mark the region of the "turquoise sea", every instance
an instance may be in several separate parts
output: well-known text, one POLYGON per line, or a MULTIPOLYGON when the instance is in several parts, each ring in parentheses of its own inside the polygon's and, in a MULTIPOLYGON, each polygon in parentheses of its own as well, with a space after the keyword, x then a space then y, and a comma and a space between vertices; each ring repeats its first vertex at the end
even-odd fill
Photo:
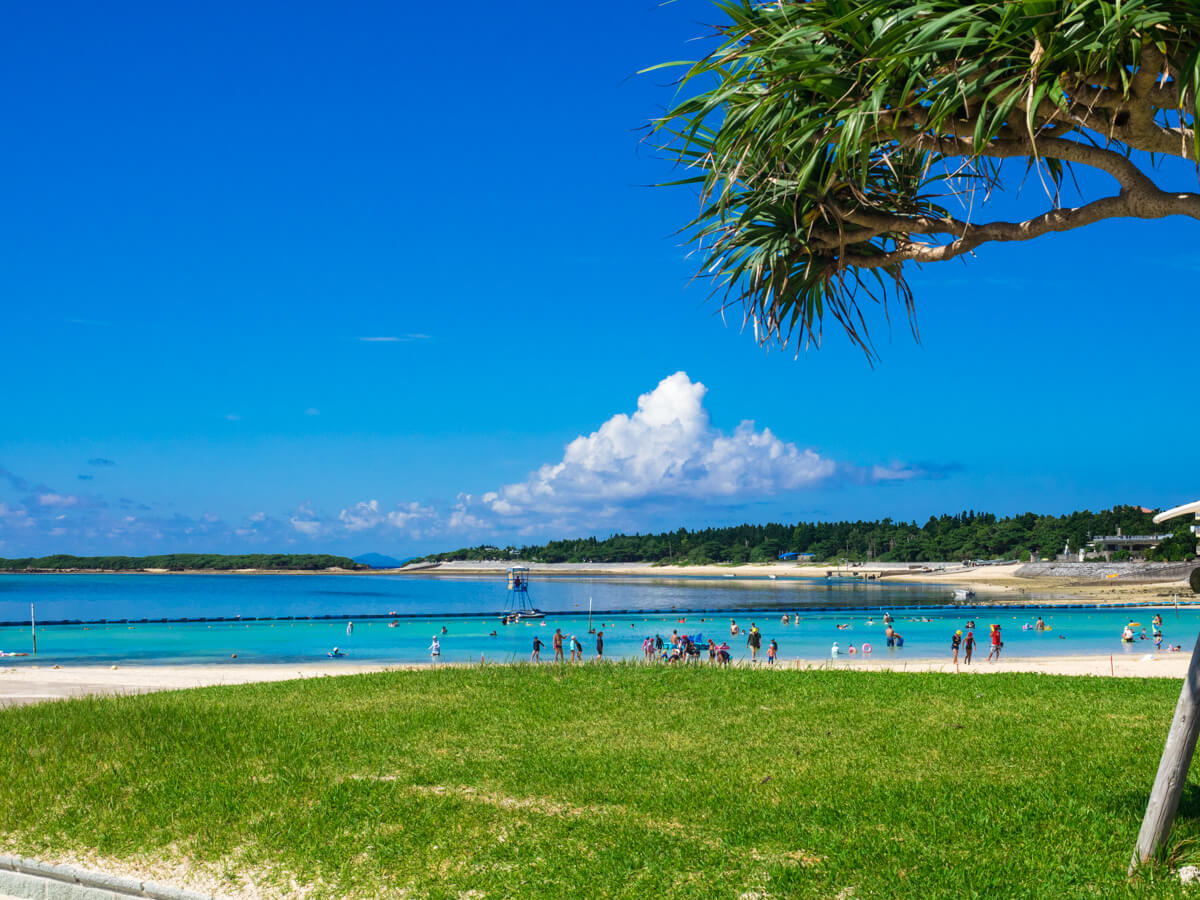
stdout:
MULTIPOLYGON (((871 643, 874 653, 916 658, 947 655, 951 634, 973 619, 983 658, 990 622, 1002 625, 1006 656, 1149 653, 1151 641, 1120 642, 1121 629, 1132 618, 1149 631, 1154 608, 951 608, 952 591, 944 586, 879 584, 854 581, 681 578, 535 578, 529 598, 548 618, 504 627, 497 618, 508 596, 503 577, 214 575, 0 575, 0 652, 30 652, 30 604, 35 605, 38 656, 4 658, 4 665, 159 663, 216 663, 220 662, 283 663, 323 661, 335 645, 353 662, 429 662, 431 637, 439 635, 442 662, 527 659, 535 634, 548 644, 555 628, 580 637, 589 658, 595 654, 595 638, 588 634, 588 601, 593 607, 593 627, 604 632, 606 657, 640 658, 642 637, 671 631, 729 640, 736 660, 748 654, 743 638, 729 639, 731 618, 744 629, 755 621, 767 640, 778 640, 781 660, 827 658, 834 640, 842 649, 871 643), (901 650, 884 647, 882 612, 889 609, 906 644, 901 650), (1051 628, 1047 632, 1024 631, 1040 613, 1051 628), (781 625, 783 613, 799 614, 799 624, 781 625)), ((1162 607, 1166 642, 1190 647, 1200 626, 1200 607, 1162 607)))

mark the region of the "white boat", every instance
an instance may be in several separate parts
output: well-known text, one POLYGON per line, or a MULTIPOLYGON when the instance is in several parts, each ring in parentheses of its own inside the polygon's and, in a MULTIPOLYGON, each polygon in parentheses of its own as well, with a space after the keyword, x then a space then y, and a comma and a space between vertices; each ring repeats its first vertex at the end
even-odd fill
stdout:
POLYGON ((954 599, 959 600, 970 600, 975 599, 976 594, 973 590, 967 589, 954 589, 954 599))

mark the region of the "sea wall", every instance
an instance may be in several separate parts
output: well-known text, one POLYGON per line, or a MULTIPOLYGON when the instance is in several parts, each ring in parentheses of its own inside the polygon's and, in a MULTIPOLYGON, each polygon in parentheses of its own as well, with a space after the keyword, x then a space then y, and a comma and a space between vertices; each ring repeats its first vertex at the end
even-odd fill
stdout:
POLYGON ((1110 562, 1041 562, 1024 564, 1014 573, 1018 577, 1045 577, 1068 578, 1083 582, 1104 582, 1116 580, 1123 582, 1164 582, 1186 580, 1197 563, 1110 562))

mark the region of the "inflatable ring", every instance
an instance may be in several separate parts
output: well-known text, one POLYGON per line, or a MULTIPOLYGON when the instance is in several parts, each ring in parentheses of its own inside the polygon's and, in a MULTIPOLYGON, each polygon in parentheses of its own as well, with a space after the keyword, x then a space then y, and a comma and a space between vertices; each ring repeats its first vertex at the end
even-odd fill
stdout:
POLYGON ((864 643, 861 648, 861 652, 865 654, 870 654, 872 651, 872 646, 868 643, 864 643))

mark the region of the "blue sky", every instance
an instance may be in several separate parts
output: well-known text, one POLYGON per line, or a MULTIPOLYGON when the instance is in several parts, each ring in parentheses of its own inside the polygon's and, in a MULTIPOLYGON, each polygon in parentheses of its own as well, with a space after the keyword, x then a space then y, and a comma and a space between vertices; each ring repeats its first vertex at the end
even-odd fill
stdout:
MULTIPOLYGON (((1162 507, 1200 496, 1193 409, 1198 224, 1190 221, 1114 222, 1021 245, 982 247, 979 258, 911 271, 922 341, 913 342, 901 317, 872 316, 880 359, 874 368, 831 327, 819 352, 767 352, 718 316, 677 232, 696 209, 688 190, 646 187, 672 175, 638 130, 673 99, 669 74, 635 75, 646 65, 695 56, 715 14, 706 2, 619 2, 596 7, 469 1, 446 7, 387 4, 209 4, 189 10, 158 4, 35 4, 13 9, 0 45, 0 93, 10 136, 0 148, 5 180, 0 246, 5 411, 0 428, 0 555, 260 550, 413 553, 469 544, 746 521, 927 516, 960 509, 1061 512, 1128 502, 1162 507)), ((1000 212, 1041 201, 1035 184, 997 203, 1000 212)), ((1182 167, 1168 176, 1195 189, 1195 174, 1182 167)))

